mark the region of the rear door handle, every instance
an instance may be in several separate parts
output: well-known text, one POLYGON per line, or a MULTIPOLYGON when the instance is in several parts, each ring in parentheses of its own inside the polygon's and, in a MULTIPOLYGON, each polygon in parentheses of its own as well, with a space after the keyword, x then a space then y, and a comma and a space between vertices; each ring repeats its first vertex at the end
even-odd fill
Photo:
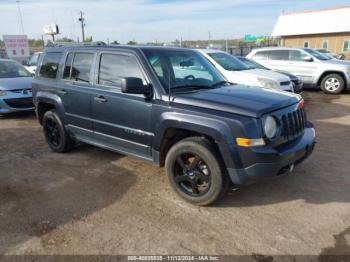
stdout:
POLYGON ((103 96, 97 96, 99 97, 94 97, 94 100, 97 102, 102 103, 106 103, 108 100, 103 96))
POLYGON ((66 90, 62 89, 63 90, 59 90, 58 93, 62 95, 67 95, 68 93, 66 90))

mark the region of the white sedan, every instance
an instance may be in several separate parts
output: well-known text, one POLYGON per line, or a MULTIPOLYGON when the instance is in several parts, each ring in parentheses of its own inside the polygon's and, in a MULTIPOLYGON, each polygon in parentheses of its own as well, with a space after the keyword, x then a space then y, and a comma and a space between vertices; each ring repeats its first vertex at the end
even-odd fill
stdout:
POLYGON ((257 86, 265 88, 294 92, 292 83, 288 77, 282 74, 275 72, 267 70, 261 69, 252 69, 238 59, 231 55, 227 53, 222 51, 205 49, 197 50, 208 59, 225 77, 228 81, 233 83, 253 86, 257 86))

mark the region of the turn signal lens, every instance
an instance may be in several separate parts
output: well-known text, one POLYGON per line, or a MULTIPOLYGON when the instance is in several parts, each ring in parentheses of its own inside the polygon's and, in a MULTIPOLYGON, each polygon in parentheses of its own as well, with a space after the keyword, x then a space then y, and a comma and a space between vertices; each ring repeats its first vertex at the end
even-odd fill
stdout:
POLYGON ((265 145, 265 141, 262 139, 254 139, 240 138, 236 138, 236 142, 238 146, 247 147, 259 146, 263 146, 265 145))
POLYGON ((302 109, 304 109, 305 105, 304 99, 300 100, 299 104, 299 108, 302 109))

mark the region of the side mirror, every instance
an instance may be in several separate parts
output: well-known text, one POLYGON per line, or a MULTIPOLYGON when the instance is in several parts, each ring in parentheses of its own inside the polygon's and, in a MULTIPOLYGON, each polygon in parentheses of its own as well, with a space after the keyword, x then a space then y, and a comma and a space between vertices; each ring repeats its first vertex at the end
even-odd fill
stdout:
POLYGON ((144 85, 142 79, 140 78, 131 77, 127 78, 123 78, 121 82, 121 88, 123 93, 135 94, 139 94, 150 95, 151 93, 151 87, 148 85, 144 85))
POLYGON ((310 56, 305 56, 303 59, 303 61, 308 62, 313 62, 314 61, 312 57, 310 56))

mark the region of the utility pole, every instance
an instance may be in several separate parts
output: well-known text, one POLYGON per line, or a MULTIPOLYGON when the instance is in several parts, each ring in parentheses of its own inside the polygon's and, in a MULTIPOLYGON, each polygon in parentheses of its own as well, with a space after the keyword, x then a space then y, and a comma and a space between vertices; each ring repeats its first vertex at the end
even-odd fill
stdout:
POLYGON ((211 32, 209 29, 208 34, 208 41, 210 47, 211 44, 211 32))
POLYGON ((81 24, 82 36, 82 42, 84 42, 85 38, 85 34, 84 30, 85 26, 84 20, 85 22, 85 18, 83 16, 84 14, 81 10, 80 12, 80 16, 78 20, 79 20, 81 24))
POLYGON ((18 0, 16 0, 18 11, 19 19, 19 23, 21 27, 22 33, 23 35, 24 33, 24 29, 23 24, 22 15, 20 7, 20 1, 18 0))

